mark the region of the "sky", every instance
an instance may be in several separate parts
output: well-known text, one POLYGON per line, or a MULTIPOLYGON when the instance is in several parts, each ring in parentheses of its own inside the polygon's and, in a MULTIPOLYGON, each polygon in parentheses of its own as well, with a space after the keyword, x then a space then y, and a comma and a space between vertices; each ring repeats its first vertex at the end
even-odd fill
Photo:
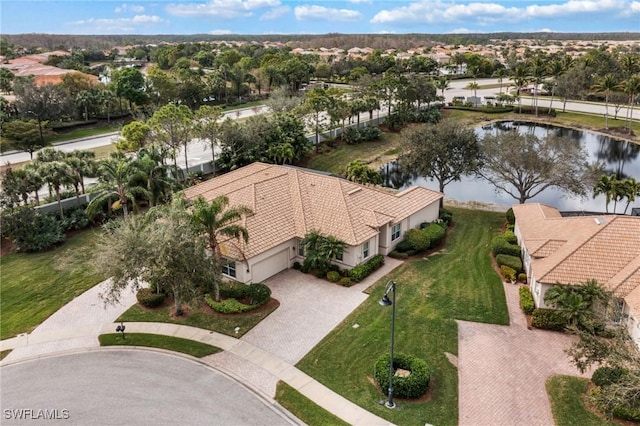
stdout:
POLYGON ((40 0, 0 0, 0 34, 39 33, 72 34, 248 34, 264 35, 273 34, 312 34, 343 33, 378 34, 429 33, 434 34, 508 32, 640 32, 640 0, 519 0, 513 1, 489 0, 419 0, 411 1, 389 0, 350 0, 338 1, 316 0, 141 0, 132 2, 93 0, 44 1, 40 0))

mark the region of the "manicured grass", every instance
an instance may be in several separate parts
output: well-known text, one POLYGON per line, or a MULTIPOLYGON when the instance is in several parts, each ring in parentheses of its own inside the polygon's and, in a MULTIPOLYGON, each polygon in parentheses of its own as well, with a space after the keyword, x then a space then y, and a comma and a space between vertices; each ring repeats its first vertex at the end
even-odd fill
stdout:
POLYGON ((279 381, 277 385, 275 399, 285 408, 306 424, 310 426, 348 426, 348 424, 316 404, 290 386, 283 382, 279 381))
POLYGON ((255 310, 241 314, 231 314, 227 315, 214 313, 207 307, 195 307, 186 317, 174 318, 170 316, 170 307, 168 306, 151 309, 145 309, 136 304, 130 308, 119 317, 116 321, 135 322, 162 322, 180 324, 210 330, 231 336, 241 337, 243 335, 265 318, 280 305, 273 299, 272 301, 255 310), (235 327, 239 327, 239 333, 235 333, 235 327))
POLYGON ((159 348, 183 353, 200 358, 217 353, 223 350, 214 346, 199 342, 170 336, 141 333, 125 333, 125 338, 123 339, 121 333, 113 333, 111 334, 104 334, 99 336, 99 341, 101 346, 139 346, 159 348))
POLYGON ((353 145, 341 145, 322 154, 311 157, 307 163, 306 167, 313 169, 325 171, 340 175, 344 175, 347 164, 354 160, 361 160, 366 163, 379 163, 381 156, 388 156, 390 152, 392 157, 388 161, 392 160, 396 157, 401 140, 400 133, 394 133, 386 132, 379 140, 353 145))
POLYGON ((0 288, 0 319, 1 327, 0 338, 5 339, 24 332, 30 332, 44 320, 67 303, 104 279, 94 269, 91 263, 98 234, 90 229, 70 237, 61 247, 42 253, 14 253, 0 257, 0 266, 2 273, 0 288))
POLYGON ((587 388, 588 380, 577 377, 561 375, 557 375, 548 379, 546 383, 546 389, 550 399, 555 426, 591 426, 614 425, 619 424, 599 417, 586 408, 584 400, 587 388))
POLYGON ((445 249, 440 253, 427 258, 409 261, 372 287, 371 296, 340 325, 335 329, 299 363, 298 367, 330 388, 364 408, 396 424, 409 425, 423 425, 427 423, 442 425, 455 425, 458 421, 458 377, 456 368, 447 359, 445 352, 458 355, 458 341, 456 319, 508 325, 508 314, 501 280, 492 268, 488 247, 491 238, 498 233, 505 214, 452 208, 456 224, 449 234, 445 249), (391 411, 377 403, 385 397, 370 382, 375 359, 388 351, 391 309, 381 307, 378 303, 388 279, 394 279, 397 283, 396 338, 396 351, 415 355, 425 360, 432 369, 432 392, 429 400, 424 402, 396 401, 402 409, 391 411))
POLYGON ((235 111, 233 110, 244 109, 249 108, 257 106, 261 106, 265 104, 265 100, 260 100, 256 101, 248 102, 237 105, 224 107, 222 112, 235 111))
POLYGON ((7 355, 9 355, 10 352, 11 354, 11 350, 3 350, 5 351, 0 351, 0 360, 4 359, 7 355))
POLYGON ((75 129, 69 132, 62 133, 50 136, 45 138, 46 142, 51 143, 73 140, 73 139, 84 138, 94 136, 99 136, 108 133, 119 131, 122 127, 118 124, 112 124, 112 125, 88 128, 83 128, 75 129))

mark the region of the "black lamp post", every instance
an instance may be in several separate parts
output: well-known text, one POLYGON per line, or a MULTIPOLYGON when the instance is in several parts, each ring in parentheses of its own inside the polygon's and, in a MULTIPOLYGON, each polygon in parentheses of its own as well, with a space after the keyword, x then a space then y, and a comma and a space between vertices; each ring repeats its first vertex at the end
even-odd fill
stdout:
POLYGON ((33 115, 37 118, 37 123, 38 121, 40 140, 41 146, 44 146, 44 141, 41 123, 40 116, 35 112, 30 110, 26 112, 29 113, 33 115))
POLYGON ((119 324, 116 328, 116 332, 120 332, 122 335, 123 341, 125 338, 125 326, 121 320, 120 326, 119 324))
POLYGON ((395 408, 395 404, 393 401, 393 377, 395 372, 393 367, 394 355, 394 339, 395 317, 396 295, 396 282, 392 280, 387 283, 383 297, 379 302, 380 305, 385 306, 392 305, 391 328, 390 353, 388 399, 385 405, 388 408, 395 408), (388 296, 389 292, 393 292, 392 300, 390 300, 388 296))

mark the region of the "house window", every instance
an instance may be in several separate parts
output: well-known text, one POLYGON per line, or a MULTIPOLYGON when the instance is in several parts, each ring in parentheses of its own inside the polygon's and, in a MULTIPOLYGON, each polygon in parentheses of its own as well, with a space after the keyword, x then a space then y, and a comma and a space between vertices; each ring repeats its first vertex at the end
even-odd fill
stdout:
POLYGON ((391 237, 391 241, 394 241, 400 238, 401 228, 401 224, 399 223, 392 227, 391 237))
POLYGON ((301 239, 300 241, 299 239, 298 244, 298 254, 300 257, 304 257, 304 246, 301 239))
POLYGON ((235 261, 227 260, 228 259, 223 259, 222 266, 222 274, 231 277, 235 278, 236 276, 236 265, 235 261))
POLYGON ((369 241, 368 241, 363 244, 362 249, 363 258, 365 259, 369 257, 370 252, 369 241))
POLYGON ((624 303, 622 299, 616 298, 614 302, 612 319, 614 323, 618 324, 622 322, 623 316, 624 303))
POLYGON ((336 260, 341 261, 343 261, 343 257, 344 251, 342 250, 338 252, 336 256, 336 260))

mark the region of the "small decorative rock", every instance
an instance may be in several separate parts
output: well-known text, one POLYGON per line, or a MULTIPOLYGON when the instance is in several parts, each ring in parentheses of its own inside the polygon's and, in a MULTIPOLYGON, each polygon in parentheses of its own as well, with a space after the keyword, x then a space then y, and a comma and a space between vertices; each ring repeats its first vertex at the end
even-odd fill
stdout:
POLYGON ((399 368, 397 368, 395 372, 395 376, 402 377, 406 377, 410 375, 411 373, 411 371, 399 368))

